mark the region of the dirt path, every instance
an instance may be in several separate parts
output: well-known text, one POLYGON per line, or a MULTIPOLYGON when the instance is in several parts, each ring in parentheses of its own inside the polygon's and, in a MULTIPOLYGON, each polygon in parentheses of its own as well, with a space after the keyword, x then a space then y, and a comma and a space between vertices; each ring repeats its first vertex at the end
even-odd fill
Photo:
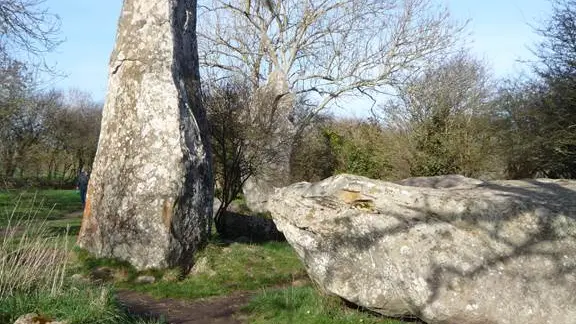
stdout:
MULTIPOLYGON (((9 235, 12 237, 18 237, 22 235, 26 231, 26 227, 22 225, 18 222, 11 224, 10 227, 0 225, 0 238, 5 237, 9 235)), ((52 221, 67 220, 77 219, 81 219, 83 215, 83 211, 79 210, 81 211, 76 211, 68 213, 59 218, 55 220, 45 220, 45 226, 50 224, 52 221)), ((42 220, 38 220, 37 222, 42 223, 42 220)))
POLYGON ((251 296, 251 292, 239 292, 223 297, 218 297, 202 300, 189 301, 173 299, 155 299, 145 294, 128 290, 122 290, 117 293, 117 297, 120 303, 126 307, 129 311, 135 314, 150 317, 163 317, 169 324, 238 324, 242 323, 242 317, 239 313, 241 307, 245 305, 249 302, 251 296))
POLYGON ((83 210, 78 210, 80 211, 76 211, 68 213, 61 218, 62 219, 71 219, 82 218, 83 214, 83 210))

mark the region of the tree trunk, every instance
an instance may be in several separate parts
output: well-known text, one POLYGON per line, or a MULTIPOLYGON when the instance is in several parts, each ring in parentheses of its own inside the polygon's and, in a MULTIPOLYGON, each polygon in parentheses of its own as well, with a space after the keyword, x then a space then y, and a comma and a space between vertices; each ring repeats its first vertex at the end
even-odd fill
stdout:
POLYGON ((51 181, 54 175, 54 169, 55 169, 57 164, 56 159, 56 155, 55 150, 53 150, 50 155, 47 172, 47 180, 50 181, 51 181))
POLYGON ((4 174, 6 178, 12 178, 14 177, 15 169, 14 157, 15 153, 13 150, 7 150, 7 152, 4 163, 4 174))
POLYGON ((104 109, 99 144, 89 185, 82 226, 77 244, 101 257, 114 257, 128 261, 138 269, 180 267, 186 272, 191 268, 195 251, 206 243, 210 231, 213 199, 211 160, 206 115, 201 105, 196 34, 196 0, 124 0, 115 47, 111 57, 108 93, 104 109))
POLYGON ((70 168, 71 169, 73 166, 71 162, 66 161, 63 166, 62 171, 59 178, 59 185, 60 187, 64 186, 65 182, 66 182, 67 176, 66 176, 70 168))
MULTIPOLYGON (((261 119, 251 124, 270 129, 265 131, 269 136, 264 142, 248 146, 264 155, 256 167, 257 171, 249 178, 245 182, 242 189, 248 207, 252 210, 258 212, 266 212, 268 197, 274 193, 274 187, 280 188, 288 185, 290 178, 290 159, 293 138, 296 132, 294 125, 290 120, 294 105, 294 95, 290 93, 286 75, 278 71, 274 71, 269 75, 267 85, 255 91, 251 109, 251 119, 259 118, 261 119), (262 122, 261 118, 267 119, 262 122)), ((249 150, 248 154, 255 154, 249 150)))
POLYGON ((82 171, 84 169, 85 163, 83 156, 84 156, 83 151, 83 149, 78 149, 77 151, 76 149, 76 154, 77 168, 78 172, 82 171))

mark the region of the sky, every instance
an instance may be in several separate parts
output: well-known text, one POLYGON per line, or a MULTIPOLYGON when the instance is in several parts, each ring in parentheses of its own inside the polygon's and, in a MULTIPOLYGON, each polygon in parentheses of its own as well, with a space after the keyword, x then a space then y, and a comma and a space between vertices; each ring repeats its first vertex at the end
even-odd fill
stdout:
MULTIPOLYGON (((46 57, 48 64, 54 65, 64 76, 51 81, 51 87, 63 89, 75 88, 91 93, 95 100, 103 101, 106 93, 108 72, 108 62, 114 44, 117 22, 121 7, 122 0, 46 0, 45 5, 54 13, 60 16, 62 36, 65 41, 57 50, 46 57)), ((539 39, 533 28, 542 24, 550 13, 550 4, 548 0, 436 0, 448 6, 454 19, 461 21, 470 20, 467 30, 469 46, 473 54, 486 61, 495 77, 504 77, 520 73, 525 65, 518 63, 519 60, 534 60, 530 49, 539 39)))

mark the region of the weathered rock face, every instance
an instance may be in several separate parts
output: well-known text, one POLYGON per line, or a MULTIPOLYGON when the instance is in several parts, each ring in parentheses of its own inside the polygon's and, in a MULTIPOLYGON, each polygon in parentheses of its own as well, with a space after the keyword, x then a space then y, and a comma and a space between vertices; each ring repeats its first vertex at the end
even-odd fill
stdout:
POLYGON ((263 129, 267 128, 272 130, 264 132, 268 135, 249 145, 248 154, 255 154, 259 156, 257 168, 257 172, 244 183, 243 192, 247 205, 254 212, 266 212, 266 205, 270 195, 274 193, 274 188, 288 185, 290 178, 290 158, 293 138, 296 130, 289 118, 293 111, 294 95, 290 93, 286 75, 279 71, 273 71, 268 78, 268 83, 256 92, 250 111, 251 124, 263 129))
POLYGON ((66 324, 69 322, 65 321, 50 321, 45 318, 44 317, 34 313, 30 313, 21 316, 13 323, 16 324, 38 324, 42 323, 47 324, 66 324))
POLYGON ((139 269, 180 266, 187 270, 192 266, 194 250, 206 242, 209 231, 213 194, 207 126, 204 109, 201 107, 197 50, 195 31, 196 21, 196 0, 125 0, 120 17, 115 48, 111 56, 108 94, 104 108, 100 141, 89 187, 83 221, 78 244, 99 256, 114 257, 127 260, 139 269))
POLYGON ((247 206, 253 211, 258 213, 267 212, 266 206, 268 202, 269 196, 273 193, 274 189, 272 182, 269 176, 262 174, 251 176, 244 184, 242 191, 246 201, 247 206))
POLYGON ((483 182, 471 179, 452 177, 451 184, 435 188, 442 179, 410 179, 407 186, 347 175, 339 175, 314 184, 300 183, 277 190, 268 205, 278 227, 305 263, 310 277, 328 292, 386 315, 415 315, 428 323, 459 324, 513 324, 576 323, 576 181, 546 180, 483 182))

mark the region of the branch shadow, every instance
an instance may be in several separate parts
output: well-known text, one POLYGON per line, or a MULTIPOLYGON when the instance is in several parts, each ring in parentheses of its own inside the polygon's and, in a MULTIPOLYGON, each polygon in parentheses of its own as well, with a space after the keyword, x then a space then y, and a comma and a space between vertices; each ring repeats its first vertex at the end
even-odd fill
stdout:
MULTIPOLYGON (((362 232, 346 230, 330 235, 319 234, 322 238, 318 240, 331 255, 341 255, 344 251, 351 250, 358 254, 368 253, 374 249, 378 249, 384 240, 418 232, 422 228, 447 228, 451 231, 439 232, 437 237, 426 237, 422 239, 452 241, 451 232, 466 232, 475 231, 475 235, 489 239, 490 243, 477 251, 475 255, 467 255, 472 265, 465 269, 454 262, 436 262, 437 256, 443 251, 435 245, 424 252, 424 264, 429 266, 429 275, 425 280, 431 292, 423 306, 406 301, 406 307, 414 315, 421 318, 421 311, 426 305, 430 305, 438 301, 442 287, 450 286, 454 282, 471 280, 492 271, 503 264, 510 264, 519 260, 540 257, 552 263, 552 269, 544 274, 522 273, 527 286, 541 279, 552 280, 561 285, 566 274, 576 276, 576 266, 565 262, 567 254, 574 256, 574 250, 569 246, 562 247, 565 240, 576 242, 576 231, 569 232, 567 223, 571 223, 572 229, 576 230, 576 191, 562 186, 564 180, 524 180, 516 181, 516 185, 495 182, 479 184, 465 188, 452 189, 447 203, 460 199, 465 195, 465 191, 483 189, 489 190, 490 194, 479 196, 459 211, 447 211, 429 201, 431 197, 438 198, 430 191, 425 191, 427 200, 417 205, 408 205, 402 206, 415 217, 408 217, 404 214, 391 212, 383 206, 378 206, 371 212, 393 220, 394 225, 383 228, 374 227, 362 232), (526 214, 536 221, 533 229, 513 228, 518 224, 523 224, 526 214)), ((331 266, 327 267, 321 284, 326 287, 332 286, 344 266, 358 267, 357 265, 345 263, 354 261, 353 257, 349 261, 335 260, 331 266)), ((334 224, 350 230, 353 226, 358 213, 341 214, 333 220, 334 224)), ((457 250, 459 242, 450 243, 457 250)), ((397 272, 402 273, 402 267, 398 267, 397 272)), ((312 254, 304 258, 313 258, 312 254)))

